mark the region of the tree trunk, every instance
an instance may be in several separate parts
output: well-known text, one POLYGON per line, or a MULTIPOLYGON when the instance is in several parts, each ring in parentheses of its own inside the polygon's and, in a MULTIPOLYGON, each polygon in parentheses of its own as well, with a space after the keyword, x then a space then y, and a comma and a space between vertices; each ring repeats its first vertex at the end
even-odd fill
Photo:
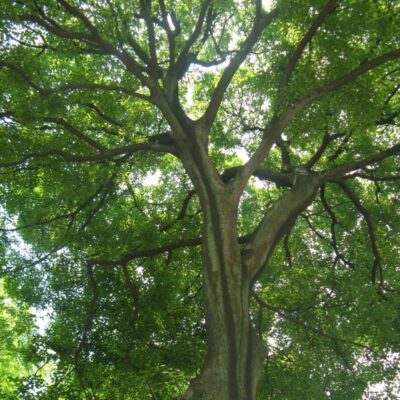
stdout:
POLYGON ((230 204, 228 194, 213 197, 213 200, 204 208, 203 257, 204 302, 207 333, 207 356, 204 367, 198 377, 193 381, 184 395, 178 399, 185 400, 254 400, 258 379, 264 356, 265 350, 261 341, 255 334, 250 318, 249 307, 251 284, 242 262, 240 248, 237 239, 236 226, 237 214, 236 207, 230 204))
POLYGON ((311 202, 315 195, 319 182, 317 174, 305 174, 296 176, 291 190, 284 194, 264 216, 246 244, 246 253, 242 254, 238 243, 237 224, 239 198, 237 189, 234 185, 224 184, 207 154, 204 145, 197 141, 201 135, 200 131, 188 141, 186 147, 182 144, 180 148, 181 157, 199 196, 203 213, 203 240, 202 245, 204 301, 207 336, 207 355, 203 369, 190 385, 187 391, 179 400, 254 400, 259 376, 265 354, 265 347, 254 331, 250 317, 250 297, 252 285, 282 236, 290 227, 298 216, 311 202))

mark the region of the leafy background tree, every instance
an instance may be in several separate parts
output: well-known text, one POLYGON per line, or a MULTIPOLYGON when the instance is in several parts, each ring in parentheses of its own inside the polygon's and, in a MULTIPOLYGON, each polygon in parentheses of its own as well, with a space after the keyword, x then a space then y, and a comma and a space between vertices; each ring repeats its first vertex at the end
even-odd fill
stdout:
POLYGON ((71 1, 1 1, 0 116, 2 233, 5 246, 2 269, 10 297, 50 314, 50 322, 43 336, 34 336, 29 352, 32 362, 51 364, 45 380, 32 375, 20 392, 22 398, 57 399, 165 399, 179 396, 190 386, 183 399, 216 399, 227 399, 255 398, 252 380, 260 374, 257 399, 361 399, 369 384, 388 381, 387 399, 398 369, 399 337, 399 106, 400 8, 396 1, 307 1, 303 0, 277 1, 268 9, 259 1, 71 1), (252 345, 232 343, 229 325, 217 328, 219 315, 234 307, 238 287, 245 288, 240 300, 245 312, 238 318, 258 339, 238 333, 254 343, 264 342, 262 372, 253 362, 252 345), (221 356, 221 365, 207 373, 213 350, 233 346, 221 356), (213 282, 220 286, 228 306, 220 306, 213 282), (215 263, 223 272, 213 274, 215 263), (251 360, 243 368, 243 357, 251 360))
POLYGON ((19 304, 12 302, 4 287, 4 283, 0 281, 0 352, 0 394, 3 399, 10 400, 17 398, 25 382, 31 374, 41 377, 40 371, 34 368, 32 361, 34 358, 30 348, 34 340, 34 330, 33 318, 26 304, 19 304))

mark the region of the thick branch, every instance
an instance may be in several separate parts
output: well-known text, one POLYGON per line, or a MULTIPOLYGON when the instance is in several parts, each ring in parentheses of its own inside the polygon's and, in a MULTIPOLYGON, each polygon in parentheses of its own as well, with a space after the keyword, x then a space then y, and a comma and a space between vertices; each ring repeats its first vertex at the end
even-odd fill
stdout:
POLYGON ((286 114, 284 119, 286 123, 285 126, 302 110, 308 105, 320 97, 335 90, 348 83, 353 81, 361 75, 389 61, 395 60, 400 57, 400 48, 387 53, 368 61, 362 62, 358 67, 325 85, 321 86, 313 91, 302 99, 293 105, 291 109, 286 114))
POLYGON ((146 25, 148 36, 148 41, 150 52, 150 61, 151 59, 150 69, 155 78, 157 76, 158 66, 156 46, 156 39, 154 26, 151 13, 151 5, 152 1, 144 0, 140 0, 142 15, 144 19, 146 25))
POLYGON ((83 105, 89 108, 94 110, 102 119, 109 123, 113 125, 115 125, 121 128, 125 126, 123 124, 112 117, 111 117, 100 110, 99 107, 92 103, 83 103, 83 105))
POLYGON ((386 150, 371 156, 365 159, 341 165, 331 170, 321 174, 321 182, 325 182, 337 179, 341 177, 350 172, 358 170, 368 166, 379 162, 387 158, 395 155, 400 154, 400 144, 397 144, 386 150))
POLYGON ((161 254, 169 252, 180 248, 196 246, 200 245, 202 241, 201 236, 200 238, 188 239, 158 247, 159 248, 145 249, 136 249, 130 253, 129 253, 118 259, 92 259, 93 264, 97 265, 108 266, 125 265, 135 258, 146 257, 152 257, 161 254))
POLYGON ((29 14, 25 14, 18 17, 22 21, 32 22, 37 24, 43 28, 48 32, 56 35, 63 38, 80 41, 84 43, 93 45, 93 37, 87 33, 81 32, 72 32, 64 30, 61 26, 54 21, 47 17, 48 22, 45 20, 35 15, 29 14))
POLYGON ((153 103, 150 96, 139 93, 131 89, 116 85, 112 85, 100 84, 92 82, 73 82, 62 84, 57 87, 51 88, 45 88, 41 87, 34 82, 31 78, 22 68, 17 65, 13 63, 8 62, 0 61, 0 68, 6 68, 13 71, 19 75, 29 86, 38 91, 41 95, 46 96, 50 95, 54 93, 63 92, 68 92, 74 90, 80 90, 84 89, 91 90, 96 90, 113 91, 118 92, 134 97, 153 103))
POLYGON ((162 16, 162 25, 164 29, 167 34, 169 49, 169 64, 170 66, 174 64, 175 62, 175 49, 176 45, 175 38, 175 32, 172 31, 169 24, 168 18, 168 14, 164 0, 158 0, 162 16))
MULTIPOLYGON (((394 60, 400 57, 400 48, 391 52, 384 54, 369 61, 364 62, 348 73, 343 75, 327 84, 316 89, 292 106, 283 117, 274 116, 268 125, 264 128, 264 136, 259 146, 244 167, 241 172, 237 177, 235 182, 237 199, 242 191, 249 178, 253 172, 266 156, 286 126, 293 120, 295 116, 307 106, 320 97, 329 93, 348 83, 353 81, 361 75, 372 69, 389 61, 394 60)), ((399 149, 391 150, 397 152, 399 149)))
POLYGON ((249 34, 237 53, 231 60, 229 64, 225 69, 214 91, 206 111, 200 120, 208 130, 212 126, 226 91, 235 73, 248 55, 264 30, 273 20, 278 14, 278 9, 275 9, 265 16, 260 17, 255 20, 253 27, 249 34))
POLYGON ((70 82, 72 83, 63 84, 57 87, 46 89, 48 88, 42 88, 38 89, 44 96, 59 92, 68 92, 74 90, 88 89, 89 90, 99 90, 119 92, 133 97, 147 101, 153 103, 153 102, 150 96, 139 93, 131 89, 116 85, 112 85, 100 84, 89 82, 76 82, 78 83, 70 82))
MULTIPOLYGON (((198 246, 202 244, 202 237, 196 238, 183 240, 165 245, 156 248, 146 249, 137 248, 131 252, 126 254, 122 257, 118 259, 93 259, 92 263, 96 265, 108 266, 125 265, 131 261, 136 258, 147 257, 151 257, 170 252, 177 249, 188 247, 198 246)), ((238 238, 238 243, 242 244, 247 242, 249 236, 245 236, 238 238)))
POLYGON ((63 159, 64 161, 77 162, 90 162, 110 160, 117 156, 122 155, 129 156, 139 151, 151 151, 164 153, 168 153, 176 155, 175 147, 153 143, 135 143, 122 147, 106 151, 101 154, 91 155, 81 155, 71 154, 61 150, 55 150, 43 152, 34 152, 28 153, 18 160, 7 162, 0 162, 0 168, 17 166, 25 163, 31 159, 35 159, 53 157, 57 157, 63 159))
MULTIPOLYGON (((280 172, 270 168, 259 167, 253 172, 253 176, 254 176, 261 180, 266 180, 275 183, 280 186, 284 186, 291 187, 293 184, 294 173, 286 173, 280 172)), ((232 167, 224 171, 221 176, 224 182, 228 182, 236 177, 239 173, 243 166, 238 166, 236 167, 232 167)))
POLYGON ((85 142, 97 150, 101 153, 103 153, 107 151, 107 149, 99 143, 83 133, 74 126, 62 118, 50 118, 48 117, 43 119, 45 120, 43 121, 52 122, 62 126, 68 131, 81 140, 85 142))
POLYGON ((122 52, 116 48, 99 35, 98 31, 85 15, 76 7, 73 6, 64 0, 59 0, 60 3, 73 15, 82 21, 90 33, 72 32, 67 31, 55 21, 46 16, 43 11, 39 9, 39 12, 43 18, 34 15, 28 14, 20 16, 20 21, 27 21, 36 23, 42 27, 48 32, 56 35, 60 37, 72 40, 76 40, 94 46, 100 50, 100 52, 106 55, 112 55, 119 59, 132 74, 145 86, 150 88, 151 84, 148 78, 143 75, 141 66, 131 57, 123 51, 122 52))
POLYGON ((286 193, 278 200, 274 204, 266 213, 257 227, 250 236, 249 240, 243 252, 243 258, 249 274, 254 280, 262 270, 276 245, 279 241, 290 229, 298 216, 312 201, 319 183, 317 177, 312 175, 296 176, 296 183, 292 189, 286 193))
POLYGON ((132 48, 138 57, 148 66, 150 66, 151 62, 149 57, 148 55, 143 49, 140 45, 128 32, 127 35, 127 40, 129 44, 132 48))
POLYGON ((198 39, 201 33, 202 28, 207 11, 207 10, 212 2, 211 0, 205 0, 202 5, 195 27, 192 33, 185 43, 176 63, 176 69, 179 70, 187 63, 187 59, 190 51, 192 47, 198 39))
POLYGON ((280 91, 283 91, 287 87, 290 77, 298 62, 304 50, 307 45, 312 39, 329 14, 333 12, 337 6, 339 0, 330 0, 325 6, 311 25, 309 29, 305 35, 302 39, 298 44, 295 50, 289 60, 286 68, 284 72, 279 85, 280 91))
POLYGON ((325 133, 322 142, 312 157, 308 160, 304 166, 307 170, 311 170, 314 165, 318 162, 324 153, 330 143, 339 138, 344 136, 344 134, 342 133, 331 135, 329 133, 325 133))
POLYGON ((71 4, 64 0, 57 0, 59 4, 60 4, 70 13, 77 18, 82 21, 85 26, 96 39, 100 38, 99 34, 96 28, 95 27, 85 15, 77 8, 71 5, 71 4))

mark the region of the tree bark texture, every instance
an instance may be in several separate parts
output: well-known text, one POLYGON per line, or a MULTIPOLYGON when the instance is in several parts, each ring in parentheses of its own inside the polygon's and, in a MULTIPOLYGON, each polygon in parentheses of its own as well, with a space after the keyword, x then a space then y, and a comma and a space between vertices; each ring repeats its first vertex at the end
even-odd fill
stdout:
POLYGON ((199 375, 191 384, 187 392, 179 399, 208 400, 225 400, 254 399, 259 374, 263 359, 263 347, 262 343, 255 334, 250 319, 249 306, 251 285, 250 278, 246 273, 242 260, 236 232, 236 210, 230 203, 227 193, 215 196, 215 202, 209 206, 205 213, 203 244, 204 301, 207 332, 207 356, 204 367, 199 375))
MULTIPOLYGON (((198 190, 204 217, 202 252, 203 263, 204 301, 207 336, 207 357, 203 368, 199 375, 193 380, 185 394, 178 399, 185 400, 255 400, 257 385, 266 351, 265 345, 255 332, 250 316, 250 300, 252 285, 284 233, 289 229, 298 215, 311 203, 319 183, 316 176, 299 177, 292 189, 282 196, 265 216, 251 237, 245 249, 241 249, 238 242, 237 227, 238 205, 232 193, 232 187, 222 183, 202 180, 203 172, 198 174, 199 180, 202 184, 198 190)), ((199 170, 192 166, 191 174, 197 174, 199 170)), ((211 175, 209 170, 206 175, 211 175)))
POLYGON ((292 224, 301 211, 309 205, 315 194, 319 179, 312 175, 299 177, 290 191, 283 195, 266 214, 252 234, 245 248, 241 248, 238 242, 237 225, 239 198, 236 182, 223 182, 214 165, 208 155, 207 146, 201 139, 203 135, 201 129, 193 130, 189 128, 183 135, 175 131, 180 157, 200 199, 203 215, 202 254, 203 270, 204 305, 207 335, 207 356, 202 370, 189 386, 187 392, 178 399, 183 400, 255 400, 257 385, 265 353, 265 346, 254 330, 250 316, 250 297, 253 284, 284 233, 292 224))

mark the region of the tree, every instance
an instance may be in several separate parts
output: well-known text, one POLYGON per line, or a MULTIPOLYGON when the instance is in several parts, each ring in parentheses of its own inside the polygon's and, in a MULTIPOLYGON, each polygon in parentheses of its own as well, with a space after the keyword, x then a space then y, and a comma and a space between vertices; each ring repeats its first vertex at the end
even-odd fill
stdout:
POLYGON ((26 306, 18 306, 12 303, 5 292, 3 282, 0 281, 0 358, 1 362, 0 367, 0 394, 3 399, 8 400, 15 399, 18 394, 22 381, 29 376, 29 374, 33 366, 26 362, 30 342, 32 338, 33 329, 32 316, 28 311, 26 306))
POLYGON ((360 399, 369 383, 393 379, 399 347, 399 221, 396 211, 399 203, 400 9, 396 1, 334 0, 278 0, 270 6, 261 1, 201 0, 185 1, 9 0, 1 2, 1 161, 4 240, 9 240, 3 268, 14 296, 51 312, 53 317, 40 346, 55 353, 56 371, 43 398, 104 399, 164 398, 226 400, 271 399, 360 399), (18 254, 10 243, 21 239, 30 246, 18 254))

